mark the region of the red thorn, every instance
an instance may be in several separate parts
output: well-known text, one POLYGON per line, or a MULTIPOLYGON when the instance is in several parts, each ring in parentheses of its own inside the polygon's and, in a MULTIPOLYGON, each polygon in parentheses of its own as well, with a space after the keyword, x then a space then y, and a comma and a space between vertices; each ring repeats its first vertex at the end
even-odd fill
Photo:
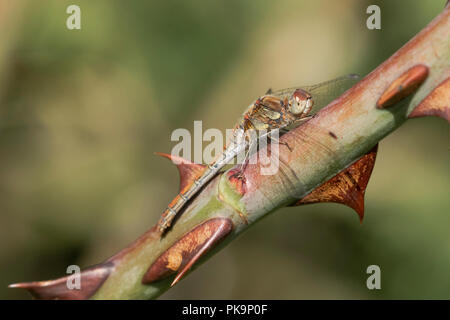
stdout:
POLYGON ((80 289, 70 289, 66 286, 70 276, 71 275, 53 280, 18 283, 9 285, 8 288, 15 288, 26 289, 34 298, 44 300, 56 299, 59 300, 77 300, 88 299, 97 292, 97 291, 108 277, 113 267, 113 263, 105 263, 83 270, 80 275, 80 289))
POLYGON ((191 185, 194 181, 196 179, 203 173, 207 166, 202 164, 197 164, 183 158, 165 153, 155 152, 155 154, 166 158, 172 161, 177 167, 179 171, 180 177, 180 191, 184 190, 187 186, 191 185))
POLYGON ((348 206, 355 210, 359 217, 361 224, 364 217, 364 198, 365 190, 371 175, 375 161, 377 152, 378 143, 374 148, 350 166, 342 171, 332 178, 315 189, 306 196, 295 203, 291 206, 324 202, 329 202, 340 203, 348 206))

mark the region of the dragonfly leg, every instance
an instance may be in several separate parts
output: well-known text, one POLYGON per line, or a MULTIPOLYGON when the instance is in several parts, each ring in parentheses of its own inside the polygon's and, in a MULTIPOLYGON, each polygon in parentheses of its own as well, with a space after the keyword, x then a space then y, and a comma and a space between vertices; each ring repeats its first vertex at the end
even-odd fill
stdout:
POLYGON ((246 168, 248 163, 248 159, 249 151, 248 149, 245 154, 245 156, 243 161, 240 166, 239 171, 241 174, 246 168))
POLYGON ((290 152, 292 152, 292 148, 290 146, 287 142, 282 142, 276 138, 275 138, 271 136, 269 136, 270 139, 275 142, 279 144, 284 145, 287 147, 290 152))
POLYGON ((249 155, 251 151, 254 144, 254 142, 250 142, 247 149, 245 153, 244 159, 239 169, 239 172, 243 173, 243 172, 246 168, 248 164, 249 160, 249 155))
POLYGON ((238 214, 242 220, 243 220, 246 225, 248 225, 248 220, 245 214, 240 211, 238 211, 238 214))

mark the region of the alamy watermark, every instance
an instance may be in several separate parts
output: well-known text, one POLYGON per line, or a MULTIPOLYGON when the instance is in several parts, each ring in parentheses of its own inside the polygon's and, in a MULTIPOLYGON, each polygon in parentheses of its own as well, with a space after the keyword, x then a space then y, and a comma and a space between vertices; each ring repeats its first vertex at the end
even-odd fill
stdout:
POLYGON ((366 19, 366 25, 369 30, 380 29, 381 29, 381 10, 379 6, 375 5, 371 5, 367 7, 366 12, 366 13, 371 15, 366 19))
MULTIPOLYGON (((200 164, 204 163, 209 164, 213 163, 220 158, 227 146, 233 145, 236 150, 240 150, 229 164, 239 164, 243 165, 260 163, 260 173, 263 175, 272 175, 276 174, 279 168, 279 130, 255 130, 227 129, 224 137, 221 130, 213 128, 208 129, 203 132, 202 121, 194 121, 193 136, 189 130, 184 128, 180 128, 173 131, 171 135, 171 141, 178 142, 172 149, 171 156, 180 157, 189 161, 200 164), (272 142, 269 149, 267 148, 268 140, 272 142), (247 142, 247 148, 239 148, 247 142), (203 142, 208 142, 204 149, 203 142)), ((173 157, 173 161, 177 164, 177 159, 173 157)))
POLYGON ((66 273, 71 275, 67 277, 66 284, 66 285, 69 290, 80 290, 81 288, 81 270, 79 266, 77 265, 71 265, 67 267, 66 273))
POLYGON ((380 290, 381 288, 381 270, 379 266, 377 265, 371 265, 367 267, 366 273, 371 275, 367 278, 366 285, 369 290, 373 290, 375 289, 380 290))
POLYGON ((66 9, 66 13, 71 15, 66 19, 66 25, 67 29, 72 30, 80 30, 81 28, 81 11, 80 6, 72 4, 74 5, 69 5, 66 9))

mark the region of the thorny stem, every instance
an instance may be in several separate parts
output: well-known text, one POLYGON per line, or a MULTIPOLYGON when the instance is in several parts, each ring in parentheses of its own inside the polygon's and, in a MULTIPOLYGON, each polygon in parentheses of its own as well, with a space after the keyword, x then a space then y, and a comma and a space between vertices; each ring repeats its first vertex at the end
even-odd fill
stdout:
MULTIPOLYGON (((171 275, 155 282, 155 276, 178 258, 183 258, 186 253, 197 255, 191 242, 201 242, 200 237, 205 235, 212 240, 218 231, 227 237, 199 260, 201 264, 257 221, 277 209, 303 197, 352 163, 367 152, 383 138, 403 124, 414 109, 436 88, 450 77, 450 8, 448 7, 423 30, 356 85, 331 103, 308 122, 281 137, 279 142, 288 144, 292 150, 280 147, 280 170, 274 175, 260 175, 260 163, 247 166, 238 182, 232 179, 235 168, 220 174, 209 183, 189 205, 170 231, 162 239, 154 227, 128 247, 98 266, 108 270, 109 274, 87 298, 98 299, 147 299, 156 298, 169 288, 176 275, 171 275), (377 108, 377 103, 385 93, 387 88, 409 70, 418 66, 428 71, 423 77, 424 81, 417 90, 407 92, 408 96, 399 102, 392 100, 388 108, 377 108), (196 227, 208 221, 216 223, 200 226, 194 238, 182 238, 188 234, 193 234, 196 227), (164 268, 157 265, 168 248, 164 268), (151 266, 155 271, 148 271, 151 266)), ((448 85, 441 91, 448 92, 448 85)), ((200 264, 195 262, 194 268, 200 264)))

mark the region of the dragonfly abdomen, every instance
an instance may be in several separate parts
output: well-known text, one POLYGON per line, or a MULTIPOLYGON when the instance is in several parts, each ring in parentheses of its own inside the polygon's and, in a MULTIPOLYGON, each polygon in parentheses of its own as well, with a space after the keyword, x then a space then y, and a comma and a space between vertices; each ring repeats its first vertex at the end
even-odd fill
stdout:
POLYGON ((205 185, 228 163, 239 153, 247 147, 247 142, 244 141, 243 143, 239 144, 232 142, 228 148, 224 151, 219 159, 209 165, 201 176, 192 182, 189 188, 185 191, 178 194, 163 213, 158 223, 158 228, 161 233, 168 228, 169 228, 173 220, 189 200, 205 185))
POLYGON ((184 192, 180 192, 168 206, 162 215, 158 223, 158 228, 162 233, 165 229, 169 228, 172 222, 175 217, 189 200, 209 181, 213 178, 219 169, 213 171, 209 166, 202 175, 202 176, 197 179, 193 181, 192 185, 184 192))

